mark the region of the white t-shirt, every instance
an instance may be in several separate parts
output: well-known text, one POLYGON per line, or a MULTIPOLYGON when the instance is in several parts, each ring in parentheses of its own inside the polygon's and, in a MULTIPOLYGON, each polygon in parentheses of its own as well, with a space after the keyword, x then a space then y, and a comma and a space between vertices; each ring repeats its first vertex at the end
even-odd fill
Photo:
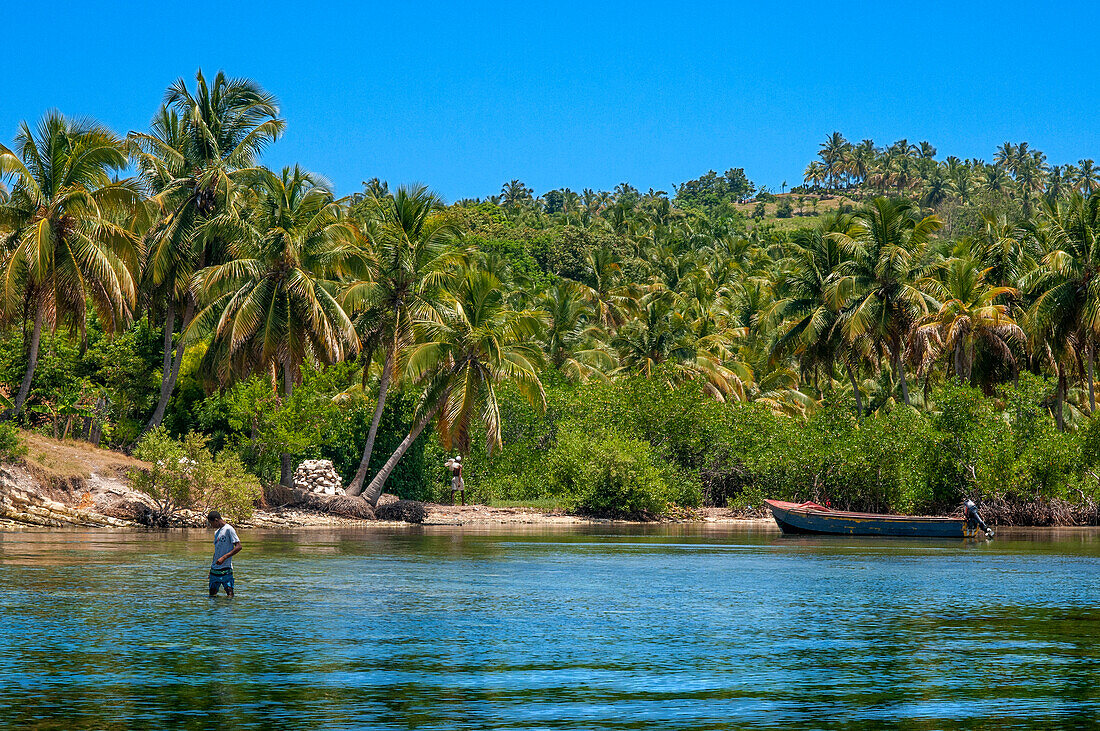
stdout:
POLYGON ((216 563, 218 558, 229 553, 232 549, 235 543, 240 541, 232 525, 226 524, 216 530, 214 538, 214 554, 211 567, 213 569, 232 569, 232 558, 230 557, 220 564, 216 563))

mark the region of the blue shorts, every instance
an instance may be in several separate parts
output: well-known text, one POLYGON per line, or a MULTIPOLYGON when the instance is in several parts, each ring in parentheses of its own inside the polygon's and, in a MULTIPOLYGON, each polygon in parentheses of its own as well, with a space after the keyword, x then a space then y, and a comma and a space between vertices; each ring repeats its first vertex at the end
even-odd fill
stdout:
POLYGON ((219 587, 223 586, 228 590, 234 590, 234 581, 232 569, 218 569, 216 570, 211 570, 209 578, 209 592, 216 592, 219 587))

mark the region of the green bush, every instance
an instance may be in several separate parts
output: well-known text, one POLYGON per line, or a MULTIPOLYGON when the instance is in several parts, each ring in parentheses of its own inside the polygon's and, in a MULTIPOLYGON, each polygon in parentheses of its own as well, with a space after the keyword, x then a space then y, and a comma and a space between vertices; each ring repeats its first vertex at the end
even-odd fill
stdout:
POLYGON ((639 440, 610 436, 593 437, 582 433, 572 433, 560 439, 549 455, 547 467, 548 481, 552 488, 566 496, 568 506, 574 511, 598 516, 636 518, 652 517, 664 513, 669 505, 670 489, 665 477, 655 463, 654 456, 648 443, 639 440))
POLYGON ((9 422, 0 422, 0 460, 8 462, 12 462, 18 460, 27 454, 27 448, 20 437, 19 432, 15 425, 9 422))
POLYGON ((262 490, 258 479, 248 471, 236 453, 230 450, 222 450, 213 460, 209 474, 204 484, 200 510, 216 509, 231 520, 241 520, 251 517, 256 503, 262 496, 262 490))
POLYGON ((754 419, 756 435, 742 450, 744 469, 751 478, 745 490, 730 501, 740 507, 759 507, 764 498, 775 498, 797 501, 808 500, 851 509, 885 510, 893 506, 913 506, 927 502, 923 465, 928 444, 927 423, 911 410, 899 410, 862 419, 856 418, 849 405, 827 404, 805 421, 773 416, 754 419))
POLYGON ((578 433, 596 439, 628 439, 644 443, 668 488, 667 501, 682 506, 696 506, 702 502, 701 470, 708 462, 712 444, 723 432, 723 419, 729 408, 704 394, 700 385, 695 383, 673 386, 663 379, 628 378, 612 383, 571 384, 553 371, 543 374, 548 406, 543 414, 535 411, 511 385, 499 389, 503 448, 489 457, 480 434, 463 467, 470 500, 521 502, 565 500, 564 487, 550 478, 547 467, 551 452, 560 449, 559 441, 574 439, 578 433))
POLYGON ((152 497, 157 505, 155 520, 161 522, 183 510, 218 510, 231 520, 242 520, 251 516, 255 502, 262 496, 259 480, 247 471, 237 454, 227 450, 213 456, 207 447, 207 437, 191 431, 181 440, 172 438, 162 426, 147 433, 134 449, 134 456, 149 463, 149 468, 132 470, 129 475, 134 488, 152 497))

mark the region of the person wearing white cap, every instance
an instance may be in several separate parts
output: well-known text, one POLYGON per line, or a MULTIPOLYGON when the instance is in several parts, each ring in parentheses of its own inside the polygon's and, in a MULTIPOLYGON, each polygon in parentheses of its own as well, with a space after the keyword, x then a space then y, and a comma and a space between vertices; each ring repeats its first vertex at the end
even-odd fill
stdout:
POLYGON ((450 504, 454 505, 455 492, 459 493, 461 504, 465 505, 464 483, 462 475, 462 459, 461 454, 449 459, 445 462, 445 466, 450 470, 452 475, 451 486, 451 495, 450 504))

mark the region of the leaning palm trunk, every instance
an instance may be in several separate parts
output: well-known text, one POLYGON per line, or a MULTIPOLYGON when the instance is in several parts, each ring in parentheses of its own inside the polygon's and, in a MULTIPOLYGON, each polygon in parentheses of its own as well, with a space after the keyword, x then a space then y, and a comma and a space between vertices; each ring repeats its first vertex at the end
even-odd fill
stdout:
POLYGON ((446 399, 442 398, 432 410, 421 418, 410 432, 402 441, 397 448, 369 484, 363 497, 370 503, 372 507, 376 505, 388 478, 405 453, 439 411, 446 399))
MULTIPOLYGON (((173 356, 172 341, 175 318, 175 311, 173 306, 169 305, 166 318, 165 331, 164 358, 161 389, 159 399, 153 414, 143 430, 144 433, 160 425, 162 421, 177 381, 184 353, 184 348, 182 342, 176 344, 173 356)), ((193 315, 194 303, 189 296, 180 329, 186 329, 193 315)))
POLYGON ((167 379, 169 374, 173 355, 173 339, 175 323, 175 307, 170 301, 166 308, 164 332, 163 357, 162 364, 162 395, 164 383, 167 379))
POLYGON ((1066 378, 1058 367, 1058 379, 1056 391, 1055 408, 1056 425, 1059 432, 1064 430, 1064 421, 1063 404, 1066 393, 1066 378))
MULTIPOLYGON (((293 469, 292 456, 287 453, 280 453, 280 484, 285 487, 293 487, 292 481, 293 469)), ((289 358, 283 360, 284 396, 287 400, 292 396, 293 388, 293 377, 291 364, 289 358)))
POLYGON ((1096 408, 1094 381, 1094 346, 1091 341, 1087 349, 1088 357, 1087 365, 1090 414, 1094 413, 1096 408))
MULTIPOLYGON (((391 347, 387 352, 380 381, 378 398, 360 464, 354 477, 347 489, 347 494, 354 496, 361 494, 372 454, 390 383, 394 361, 394 351, 391 347)), ((364 367, 365 370, 369 364, 369 359, 364 367)))
POLYGON ((863 412, 862 401, 859 385, 849 361, 845 358, 845 365, 852 387, 856 405, 857 416, 862 416, 863 412))
POLYGON ((28 397, 35 372, 39 353, 41 334, 45 311, 44 303, 39 302, 36 307, 35 317, 30 344, 28 351, 28 362, 27 369, 12 407, 5 415, 14 418, 19 416, 28 397))
POLYGON ((904 355, 899 360, 899 370, 901 382, 901 386, 902 398, 905 405, 909 406, 910 402, 907 384, 907 375, 904 360, 904 355))

